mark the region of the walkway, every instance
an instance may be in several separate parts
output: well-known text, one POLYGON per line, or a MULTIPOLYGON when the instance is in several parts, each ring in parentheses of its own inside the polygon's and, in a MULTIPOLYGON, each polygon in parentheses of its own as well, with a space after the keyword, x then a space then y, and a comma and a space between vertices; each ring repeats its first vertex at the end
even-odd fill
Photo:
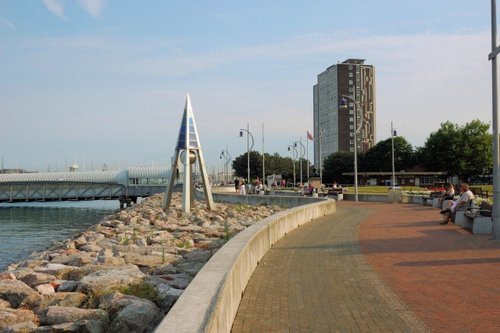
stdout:
POLYGON ((233 332, 424 332, 430 330, 434 332, 500 332, 500 242, 490 240, 489 236, 472 235, 466 231, 453 225, 440 225, 437 208, 400 204, 339 202, 336 214, 319 219, 290 233, 266 254, 254 273, 244 294, 233 328, 233 332))

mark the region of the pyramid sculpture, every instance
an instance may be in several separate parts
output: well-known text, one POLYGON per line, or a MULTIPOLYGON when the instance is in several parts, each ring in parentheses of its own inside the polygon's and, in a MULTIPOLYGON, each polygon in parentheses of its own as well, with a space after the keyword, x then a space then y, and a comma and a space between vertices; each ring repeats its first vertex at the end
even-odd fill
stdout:
POLYGON ((171 173, 170 179, 167 185, 163 206, 164 209, 168 209, 170 206, 179 158, 182 160, 184 171, 182 202, 182 208, 184 212, 189 212, 194 200, 193 163, 198 159, 202 179, 205 198, 208 210, 212 210, 214 206, 211 188, 208 181, 208 176, 196 127, 191 105, 189 93, 187 97, 177 143, 175 150, 175 157, 172 162, 171 173))

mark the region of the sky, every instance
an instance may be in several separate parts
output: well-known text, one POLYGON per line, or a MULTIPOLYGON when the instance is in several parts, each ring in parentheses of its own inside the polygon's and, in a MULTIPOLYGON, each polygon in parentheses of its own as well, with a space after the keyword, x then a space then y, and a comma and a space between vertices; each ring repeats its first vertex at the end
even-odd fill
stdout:
POLYGON ((4 168, 22 168, 30 170, 64 170, 76 161, 82 169, 99 169, 105 164, 110 167, 169 165, 174 151, 186 97, 190 95, 204 156, 210 171, 222 167, 221 152, 226 149, 233 158, 246 152, 246 138, 239 138, 239 131, 248 125, 255 140, 254 150, 262 151, 262 124, 264 124, 264 152, 289 156, 288 145, 295 141, 308 142, 309 159, 313 159, 312 141, 306 141, 306 131, 313 131, 312 87, 317 81, 317 75, 328 67, 349 58, 363 58, 376 69, 376 141, 389 139, 391 120, 398 133, 416 147, 424 145, 426 139, 446 121, 462 125, 472 120, 491 121, 491 63, 487 60, 491 49, 490 32, 490 1, 464 0, 356 0, 280 0, 272 1, 204 0, 143 0, 0 0, 0 156, 4 168))

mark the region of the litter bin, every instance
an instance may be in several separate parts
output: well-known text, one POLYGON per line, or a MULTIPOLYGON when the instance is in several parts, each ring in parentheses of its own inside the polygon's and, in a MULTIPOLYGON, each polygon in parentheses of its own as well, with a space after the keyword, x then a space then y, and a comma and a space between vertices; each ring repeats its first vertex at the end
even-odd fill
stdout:
POLYGON ((388 196, 388 202, 391 203, 398 203, 402 202, 402 192, 400 187, 392 187, 389 189, 388 196))

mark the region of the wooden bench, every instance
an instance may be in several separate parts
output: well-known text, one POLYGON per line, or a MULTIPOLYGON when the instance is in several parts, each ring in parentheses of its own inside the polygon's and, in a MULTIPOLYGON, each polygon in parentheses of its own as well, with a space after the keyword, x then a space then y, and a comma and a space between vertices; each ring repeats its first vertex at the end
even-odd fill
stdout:
POLYGON ((344 188, 328 188, 328 190, 327 194, 330 195, 334 196, 338 201, 343 199, 344 188))
POLYGON ((482 198, 488 198, 489 194, 488 191, 484 190, 480 187, 469 187, 469 188, 473 193, 476 196, 482 198))
POLYGON ((469 220, 474 234, 492 234, 492 205, 485 201, 482 201, 479 207, 473 207, 469 208, 464 212, 464 216, 469 220))

